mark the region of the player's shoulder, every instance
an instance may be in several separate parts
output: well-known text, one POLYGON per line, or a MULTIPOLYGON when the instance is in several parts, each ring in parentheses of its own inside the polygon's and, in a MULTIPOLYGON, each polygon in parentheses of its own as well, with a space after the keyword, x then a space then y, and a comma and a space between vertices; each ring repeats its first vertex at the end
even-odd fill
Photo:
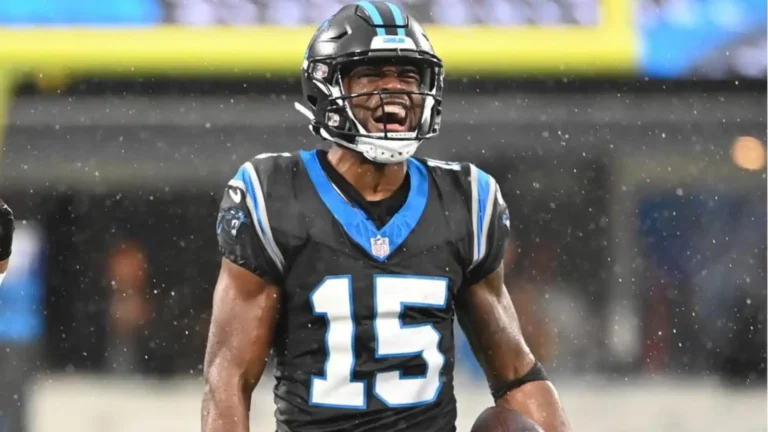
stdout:
POLYGON ((484 190, 490 188, 496 189, 496 181, 491 175, 479 168, 475 164, 468 162, 439 160, 428 158, 419 158, 419 161, 423 163, 436 180, 439 185, 451 188, 457 188, 461 191, 471 193, 473 189, 479 188, 484 190))
POLYGON ((281 190, 284 186, 291 185, 291 181, 298 169, 300 161, 299 152, 284 152, 282 153, 262 153, 255 156, 240 165, 236 173, 229 182, 229 187, 237 187, 246 191, 250 189, 256 189, 266 192, 268 191, 273 192, 281 190))
POLYGON ((506 204, 502 197, 500 188, 495 178, 491 175, 470 162, 453 162, 424 158, 419 159, 427 168, 434 179, 443 201, 451 208, 465 207, 474 220, 482 220, 496 207, 502 212, 506 211, 506 204))
POLYGON ((274 256, 279 258, 281 249, 290 248, 287 237, 300 237, 304 235, 304 214, 301 210, 301 202, 296 199, 297 182, 296 180, 301 158, 299 151, 294 153, 265 153, 257 155, 241 164, 228 183, 221 206, 222 210, 234 206, 241 210, 246 210, 268 248, 272 248, 274 256))
POLYGON ((261 177, 265 179, 276 175, 291 175, 296 172, 301 160, 299 152, 282 152, 278 153, 262 153, 253 157, 241 166, 248 168, 253 166, 253 171, 261 177))

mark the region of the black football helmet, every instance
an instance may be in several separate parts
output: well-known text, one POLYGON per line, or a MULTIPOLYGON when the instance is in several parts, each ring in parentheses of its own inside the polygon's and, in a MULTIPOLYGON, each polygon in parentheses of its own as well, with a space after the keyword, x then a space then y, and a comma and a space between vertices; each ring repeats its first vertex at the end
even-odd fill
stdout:
POLYGON ((435 53, 422 27, 394 4, 381 1, 363 1, 354 4, 346 5, 319 27, 309 44, 302 67, 302 84, 306 105, 296 103, 296 108, 311 119, 310 131, 322 138, 358 151, 374 162, 391 163, 404 161, 413 154, 422 141, 436 135, 440 127, 442 95, 444 74, 442 61, 435 53), (352 94, 346 94, 342 84, 342 77, 357 65, 376 62, 417 67, 421 74, 421 88, 417 91, 384 91, 389 94, 421 95, 425 105, 413 131, 370 133, 356 120, 349 103, 352 98, 371 95, 383 96, 381 91, 352 94))

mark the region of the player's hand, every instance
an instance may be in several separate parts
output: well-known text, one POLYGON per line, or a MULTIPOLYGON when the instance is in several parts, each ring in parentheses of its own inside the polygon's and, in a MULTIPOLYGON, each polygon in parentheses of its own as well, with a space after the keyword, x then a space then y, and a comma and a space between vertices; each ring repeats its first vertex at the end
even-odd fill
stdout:
POLYGON ((0 199, 0 262, 6 261, 10 257, 11 253, 14 229, 14 220, 13 213, 9 207, 0 199))

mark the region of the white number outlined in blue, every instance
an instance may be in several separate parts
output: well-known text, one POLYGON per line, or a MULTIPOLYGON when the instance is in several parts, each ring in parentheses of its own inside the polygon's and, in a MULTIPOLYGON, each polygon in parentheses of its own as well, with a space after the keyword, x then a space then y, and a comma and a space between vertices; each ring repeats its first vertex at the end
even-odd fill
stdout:
MULTIPOLYGON (((372 392, 389 407, 411 407, 432 403, 438 396, 442 387, 441 373, 446 360, 440 349, 442 336, 432 323, 404 325, 402 321, 402 315, 406 307, 446 308, 448 303, 448 278, 401 275, 375 275, 374 280, 374 324, 376 358, 411 357, 421 356, 427 365, 425 376, 403 377, 402 371, 376 372, 372 392)), ((356 360, 354 354, 355 322, 353 303, 351 275, 326 277, 312 292, 310 299, 314 313, 325 317, 327 325, 325 337, 326 359, 323 377, 312 376, 310 388, 310 405, 345 409, 364 409, 367 405, 367 382, 352 380, 356 360)))

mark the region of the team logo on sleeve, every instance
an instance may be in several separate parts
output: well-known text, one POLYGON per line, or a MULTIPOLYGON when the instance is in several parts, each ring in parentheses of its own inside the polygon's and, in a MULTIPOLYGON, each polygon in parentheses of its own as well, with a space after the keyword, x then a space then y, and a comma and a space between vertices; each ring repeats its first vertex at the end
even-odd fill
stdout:
POLYGON ((245 211, 235 207, 231 207, 220 212, 217 224, 217 234, 220 234, 224 230, 228 231, 232 237, 235 237, 239 229, 243 225, 251 224, 245 211))
POLYGON ((371 238, 371 249, 374 256, 382 258, 389 255, 390 252, 389 239, 385 237, 378 236, 375 238, 371 238))

